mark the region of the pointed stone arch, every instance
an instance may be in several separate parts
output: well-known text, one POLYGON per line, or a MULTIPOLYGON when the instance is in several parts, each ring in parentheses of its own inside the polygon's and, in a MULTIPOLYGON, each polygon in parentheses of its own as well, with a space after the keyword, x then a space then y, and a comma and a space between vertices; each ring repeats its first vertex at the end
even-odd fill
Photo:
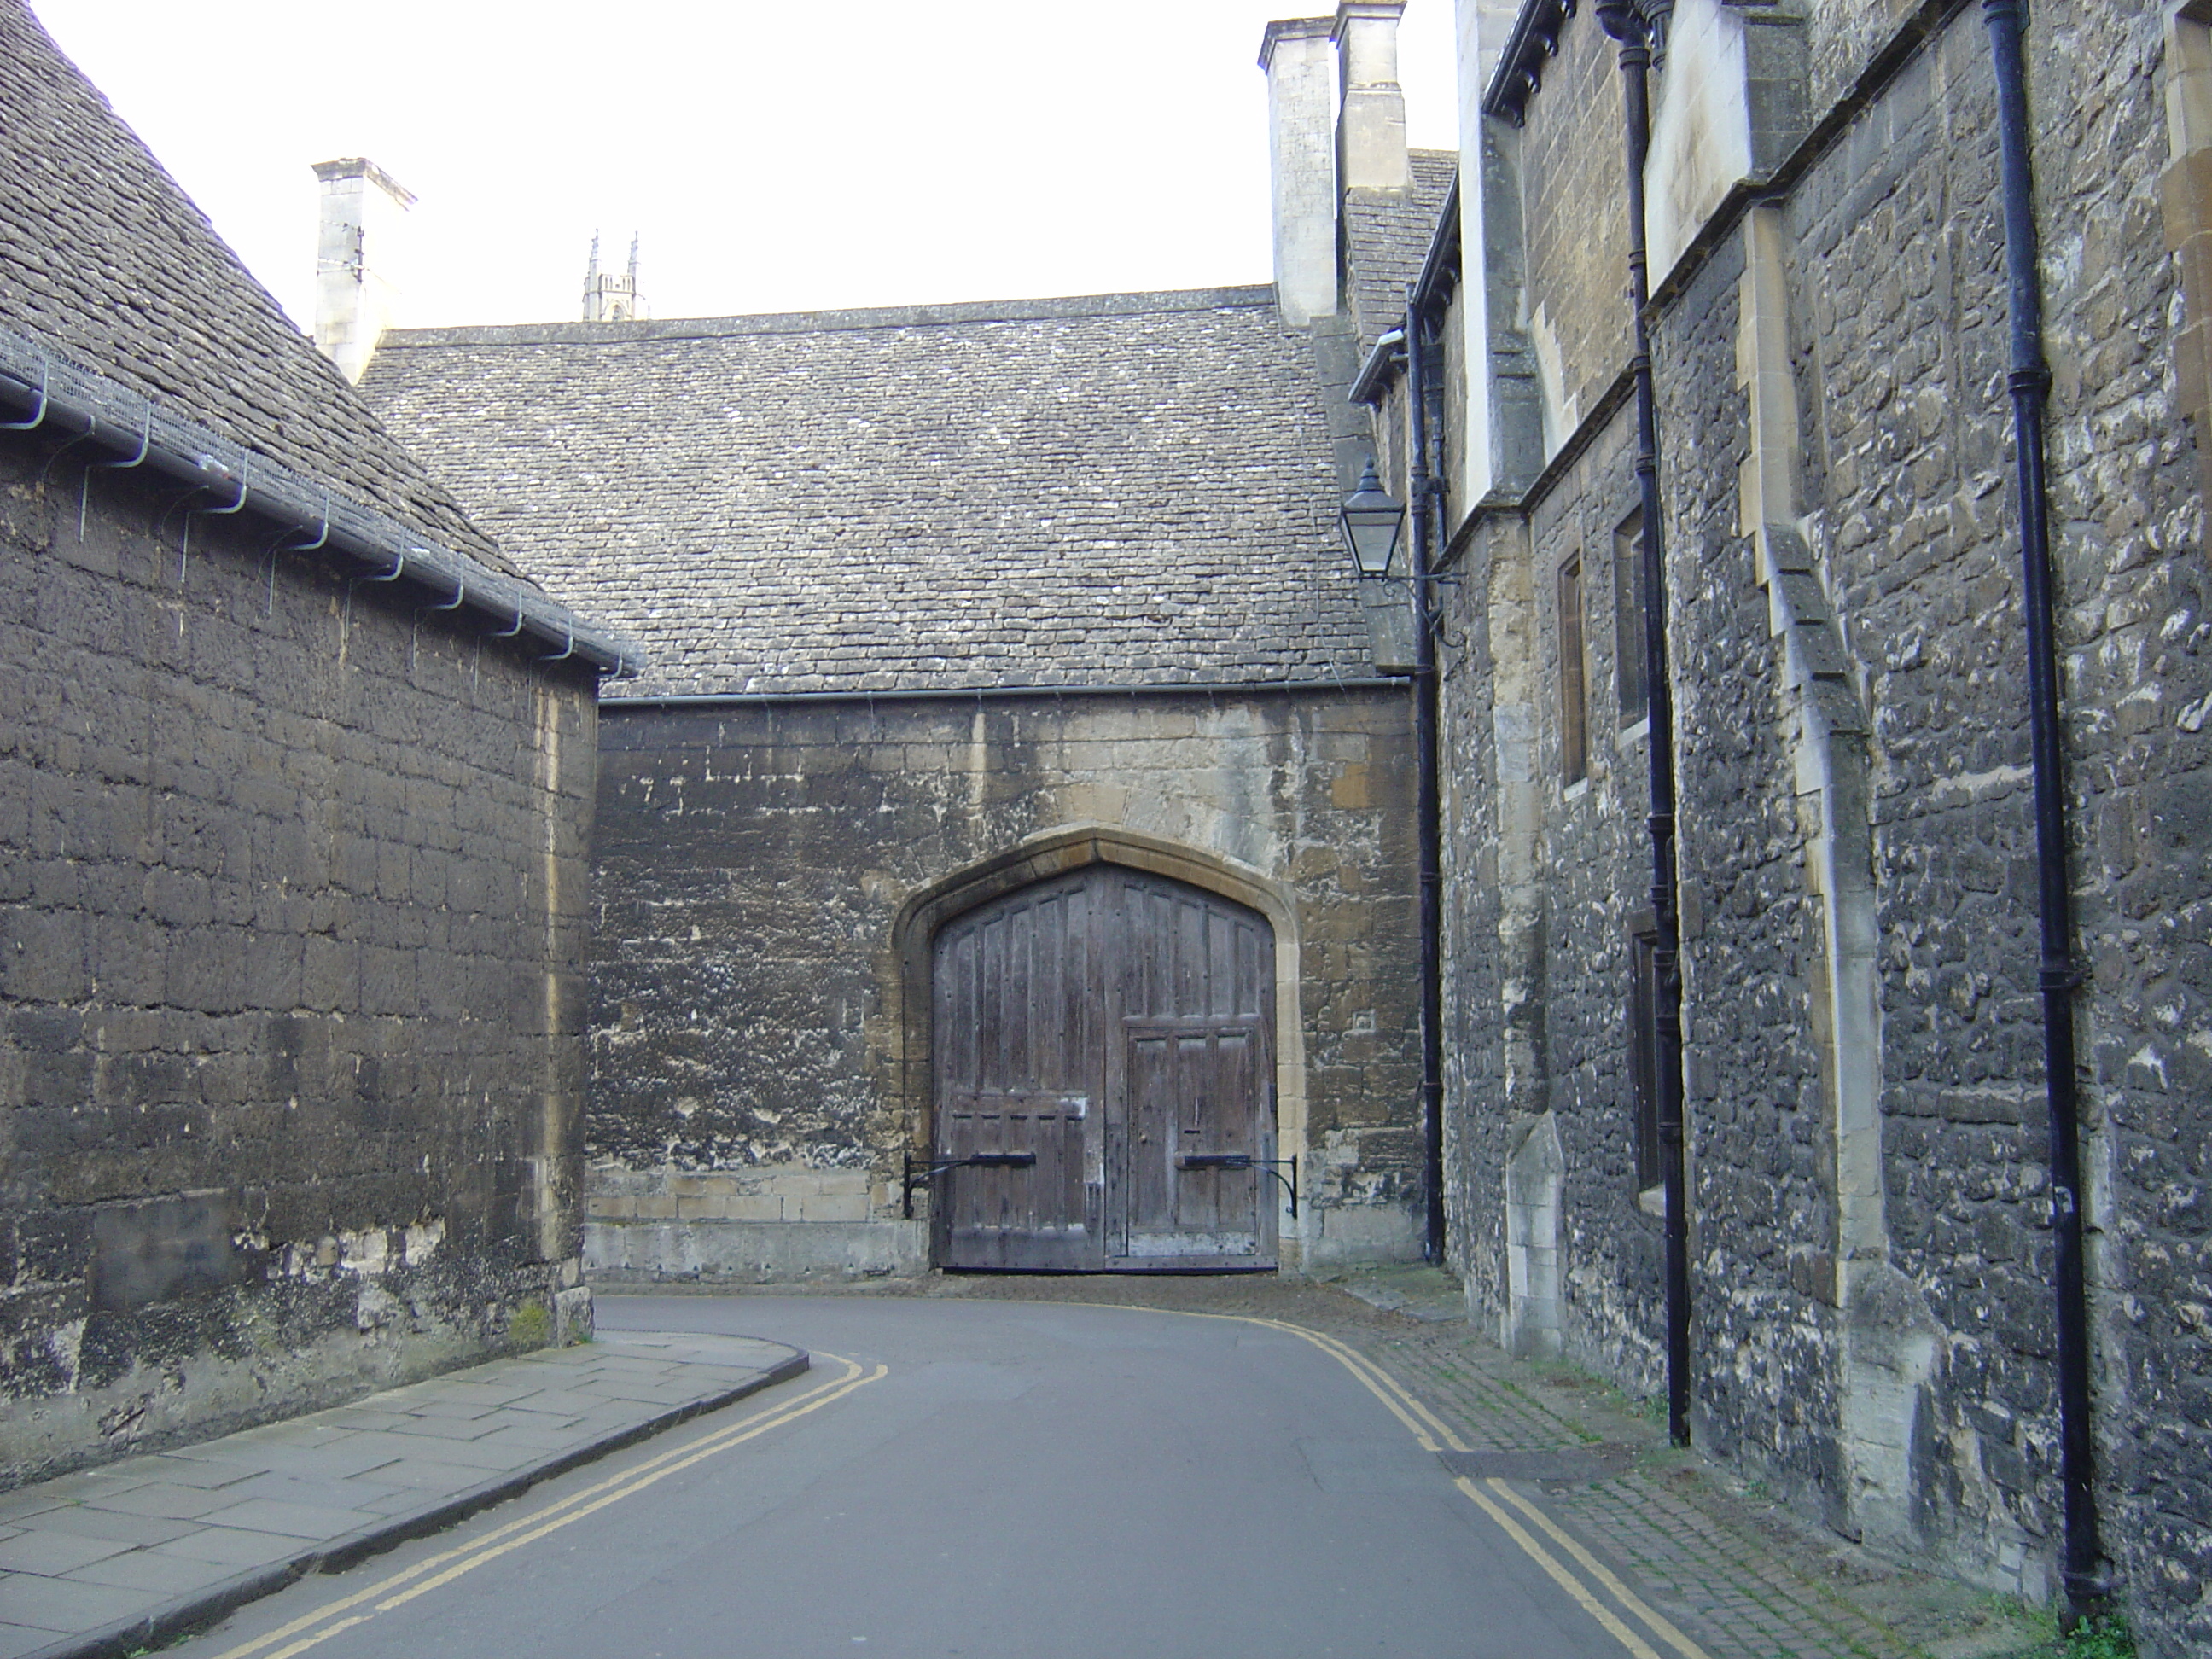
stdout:
MULTIPOLYGON (((934 1133, 932 1011, 932 944, 939 929, 964 913, 1022 888, 1096 864, 1113 864, 1170 878, 1242 904, 1265 917, 1274 936, 1274 1079, 1278 1132, 1284 1155, 1307 1155, 1308 1113, 1297 911, 1289 887, 1255 868, 1213 853, 1115 826, 1074 823, 1033 835, 1000 854, 949 872, 910 893, 896 914, 890 939, 892 1032, 903 1146, 919 1159, 929 1154, 934 1133)), ((1278 1217, 1285 1267, 1296 1259, 1304 1223, 1278 1217)))

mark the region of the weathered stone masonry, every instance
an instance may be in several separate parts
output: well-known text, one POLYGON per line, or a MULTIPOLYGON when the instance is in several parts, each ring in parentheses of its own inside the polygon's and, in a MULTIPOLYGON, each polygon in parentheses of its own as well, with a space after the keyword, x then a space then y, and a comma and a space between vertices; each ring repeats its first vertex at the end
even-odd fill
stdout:
POLYGON ((386 340, 362 386, 482 517, 526 540, 548 586, 636 629, 653 665, 603 708, 589 1252, 595 1273, 750 1278, 915 1270, 927 1263, 924 1227, 901 1216, 900 1156, 930 1149, 926 1013, 900 977, 942 914, 944 886, 1010 860, 1042 879, 1084 848, 1216 890, 1268 915, 1277 936, 1277 1108, 1307 1185, 1300 1230, 1282 1228, 1285 1261, 1400 1258, 1417 1251, 1419 1183, 1407 697, 1376 680, 1357 599, 1336 567, 1333 435, 1304 340, 1284 326, 1267 288, 757 317, 402 332, 386 340))
MULTIPOLYGON (((1779 219, 1790 356, 1806 424, 1796 469, 1819 605, 1832 605, 1869 759, 1863 793, 1881 1019, 1872 1053, 1820 1052, 1823 923, 1792 811, 1804 764, 1737 751, 1738 732, 1786 732, 1793 717, 1753 647, 1771 618, 1740 470, 1758 446, 1714 436, 1759 431, 1723 366, 1737 355, 1746 240, 1729 243, 1671 303, 1660 343, 1671 519, 1680 529, 1686 878, 1703 890, 1707 926, 1690 953, 1697 1025, 1699 1211, 1728 1217, 1734 1242, 1705 1246, 1710 1285, 1742 1287, 1701 1304, 1716 1439, 1742 1431, 1830 1494, 1839 1518, 1899 1537, 1939 1538, 1974 1573, 2036 1589, 2056 1494, 2042 1084, 2017 545, 2002 392, 2005 322, 1986 40, 1972 16, 1945 28, 1797 185, 1779 219), (1839 1067, 1872 1066, 1881 1100, 1874 1233, 1854 1239, 1832 1133, 1839 1067), (1751 1157, 1751 1144, 1806 1147, 1798 1212, 1771 1210, 1776 1176, 1751 1157), (1840 1368, 1835 1427, 1790 1407, 1829 1365, 1840 1368), (1910 1437, 1892 1444, 1853 1412, 1909 1420, 1910 1437), (1763 1052, 1795 1008, 1799 1053, 1763 1052)), ((2154 228, 2154 180, 2111 161, 2155 151, 2158 33, 2147 20, 2118 29, 2101 10, 2039 8, 2041 86, 2071 85, 2084 63, 2099 71, 2042 121, 2036 138, 2055 386, 2051 460, 2061 574, 2080 936, 2089 958, 2091 1221, 2105 1354, 2099 1381, 2108 1541, 2152 1630, 2188 1630, 2202 1591, 2203 1422, 2184 1378, 2205 1364, 2203 1342, 2147 1312, 2202 1273, 2202 1233, 2174 1235, 2171 1194, 2203 1182, 2204 1096, 2174 1060, 2204 1014, 2185 989, 2203 883, 2182 848, 2202 831, 2199 753, 2181 715, 2202 696, 2200 508, 2189 438, 2172 413, 2174 359, 2160 341, 2175 276, 2154 228)))
POLYGON ((1406 869, 1411 775, 1403 695, 1394 688, 1229 690, 1022 697, 739 702, 698 708, 606 708, 599 823, 589 1258, 596 1273, 711 1275, 911 1271, 927 1262, 921 1224, 899 1222, 899 1154, 930 1146, 927 1000, 913 996, 902 918, 953 876, 1020 853, 1043 874, 1066 860, 1103 856, 1210 882, 1206 864, 1279 894, 1277 976, 1294 990, 1277 1072, 1285 1150, 1300 1152, 1308 1176, 1302 1226, 1283 1220, 1285 1255, 1311 1263, 1407 1253, 1418 1236, 1419 1133, 1412 1121, 1414 973, 1406 869))
MULTIPOLYGON (((2036 1595, 2048 1589, 2057 1498, 2033 859, 1990 53, 1978 7, 1753 7, 1680 0, 1654 91, 1654 325, 1679 747, 1698 1433, 1842 1529, 2036 1595)), ((2196 8, 2035 7, 2028 37, 2052 387, 2050 453, 2081 951, 2101 1506, 2124 1598, 2150 1651, 2203 1648, 2212 1507, 2206 1239, 2205 775, 2200 283, 2208 25, 2196 8)), ((1514 124, 1492 113, 1468 139, 1462 194, 1485 214, 1469 400, 1488 420, 1447 434, 1460 495, 1446 665, 1448 750, 1469 757, 1449 798, 1454 1018, 1451 1206, 1476 1311, 1538 1352, 1549 1341, 1643 1388, 1658 1383, 1657 1231, 1633 1192, 1625 930, 1650 881, 1639 744, 1616 725, 1615 534, 1634 503, 1626 419, 1573 399, 1626 362, 1619 253, 1565 236, 1589 180, 1619 166, 1619 92, 1595 18, 1569 17, 1514 124), (1556 568, 1582 559, 1592 777, 1560 778, 1556 568), (1555 1182, 1559 1326, 1534 1322, 1527 1234, 1555 1182), (1533 356, 1547 420, 1540 449, 1515 447, 1510 413, 1533 356)))
POLYGON ((495 1353, 588 1333, 577 1229, 583 959, 599 651, 549 651, 543 633, 596 634, 525 580, 297 332, 17 0, 0 0, 0 318, 10 430, 0 438, 0 1484, 264 1420, 495 1353), (363 548, 407 549, 416 580, 368 557, 363 548))
POLYGON ((0 1097, 8 1121, 0 1266, 0 1346, 9 1403, 0 1413, 0 1460, 17 1479, 185 1434, 206 1434, 554 1335, 556 1319, 584 1316, 577 1273, 574 1116, 582 1096, 581 976, 594 716, 591 674, 546 675, 523 653, 396 612, 249 535, 197 518, 185 556, 173 491, 94 477, 79 535, 79 472, 43 445, 15 449, 0 495, 0 1097))

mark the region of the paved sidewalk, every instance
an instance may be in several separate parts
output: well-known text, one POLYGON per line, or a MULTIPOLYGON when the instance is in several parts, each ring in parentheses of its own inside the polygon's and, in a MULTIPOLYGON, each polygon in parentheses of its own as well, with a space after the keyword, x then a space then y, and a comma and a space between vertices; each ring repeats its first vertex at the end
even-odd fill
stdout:
POLYGON ((538 1481, 805 1371, 808 1356, 785 1345, 738 1338, 607 1333, 592 1343, 493 1362, 262 1428, 0 1493, 0 1659, 77 1659, 129 1653, 208 1621, 317 1567, 337 1568, 516 1494, 538 1481))

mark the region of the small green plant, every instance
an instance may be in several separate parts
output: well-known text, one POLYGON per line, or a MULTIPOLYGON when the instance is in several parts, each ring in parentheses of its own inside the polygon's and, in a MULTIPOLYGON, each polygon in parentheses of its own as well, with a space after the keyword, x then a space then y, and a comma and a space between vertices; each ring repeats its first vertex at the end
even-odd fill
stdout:
POLYGON ((507 1334, 510 1344, 516 1348, 532 1349, 544 1346, 550 1340, 552 1330, 551 1313, 541 1301, 533 1298, 524 1303, 515 1310, 509 1322, 507 1334))
POLYGON ((2062 1632, 2060 1617, 2054 1608, 2027 1606, 2009 1597, 1992 1598, 1995 1609, 2000 1615, 2027 1624, 2041 1636, 2034 1646, 2019 1656, 2017 1659, 2136 1659, 2136 1649, 2124 1619, 2117 1613, 2091 1618, 2070 1632, 2062 1632))
POLYGON ((2114 1616, 2090 1620, 2059 1639, 2051 1650, 2055 1659, 2136 1659, 2136 1649, 2124 1618, 2114 1616))

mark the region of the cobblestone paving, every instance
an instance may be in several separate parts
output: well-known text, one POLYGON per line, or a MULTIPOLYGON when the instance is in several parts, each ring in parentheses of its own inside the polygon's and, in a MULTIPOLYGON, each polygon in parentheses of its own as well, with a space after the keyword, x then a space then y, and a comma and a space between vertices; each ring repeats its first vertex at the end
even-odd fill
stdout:
POLYGON ((1425 1401, 1475 1451, 1597 1453, 1610 1473, 1600 1480, 1526 1483, 1520 1486, 1712 1659, 1989 1659, 2027 1652, 2037 1641, 2035 1629, 1976 1591, 1874 1556, 1741 1489, 1725 1469, 1666 1444, 1663 1428, 1632 1403, 1575 1369, 1512 1359, 1458 1317, 1455 1286, 1431 1269, 1357 1275, 1330 1285, 1267 1278, 937 1278, 907 1293, 996 1298, 1102 1302, 1288 1320, 1341 1340, 1376 1362, 1425 1401))

